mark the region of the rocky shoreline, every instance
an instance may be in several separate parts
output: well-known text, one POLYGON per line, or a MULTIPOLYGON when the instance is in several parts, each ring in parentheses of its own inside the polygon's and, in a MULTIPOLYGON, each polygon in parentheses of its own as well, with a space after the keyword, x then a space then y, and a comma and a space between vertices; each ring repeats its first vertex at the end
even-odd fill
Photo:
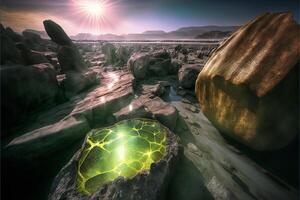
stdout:
MULTIPOLYGON (((221 120, 225 115, 217 112, 223 107, 242 104, 234 104, 226 95, 232 91, 229 83, 210 82, 211 73, 215 72, 217 76, 228 75, 222 66, 228 62, 221 56, 228 53, 225 48, 239 49, 231 46, 244 38, 255 35, 248 26, 242 27, 216 49, 216 45, 205 44, 200 46, 157 44, 114 45, 109 43, 74 43, 65 33, 59 25, 51 21, 44 21, 45 28, 52 41, 41 39, 38 35, 24 32, 22 36, 1 25, 1 37, 5 38, 5 55, 1 55, 1 91, 7 91, 5 97, 1 97, 1 124, 7 123, 1 134, 2 173, 5 184, 3 190, 12 199, 17 199, 21 196, 25 199, 47 199, 53 181, 59 172, 74 156, 81 146, 86 135, 91 129, 109 126, 124 119, 147 118, 156 120, 165 126, 180 138, 184 151, 168 182, 164 199, 297 199, 299 182, 288 178, 298 174, 298 153, 282 150, 274 151, 279 156, 269 160, 271 167, 266 167, 256 158, 262 153, 256 150, 273 150, 261 144, 257 146, 245 141, 243 137, 239 138, 240 129, 235 129, 221 120), (224 134, 229 135, 239 133, 233 138, 247 146, 234 145, 224 134), (272 165, 280 164, 281 160, 285 161, 286 168, 273 171, 272 165), (218 95, 225 99, 221 101, 214 100, 218 95), (292 154, 290 160, 284 159, 288 154, 292 154), (249 157, 245 150, 255 156, 249 157), (212 102, 219 107, 210 107, 212 102), (247 33, 251 36, 242 36, 247 33)), ((292 132, 287 142, 275 148, 289 148, 290 143, 297 140, 296 134, 292 132)), ((239 117, 233 112, 225 116, 234 116, 230 121, 236 124, 243 124, 239 117)), ((251 22, 260 24, 272 19, 266 15, 251 22)), ((258 65, 252 65, 258 73, 269 66, 269 62, 262 62, 267 66, 261 69, 258 65)), ((232 67, 243 70, 243 66, 237 66, 233 57, 230 61, 232 67)), ((274 14, 274 18, 289 19, 288 15, 274 14)), ((293 54, 289 57, 295 60, 289 67, 300 61, 293 54)), ((264 37, 256 37, 259 44, 268 39, 264 37)), ((261 82, 257 79, 251 79, 254 87, 261 82)), ((275 50, 280 54, 280 50, 267 49, 272 56, 275 50)), ((242 89, 237 88, 238 94, 244 94, 242 89)), ((292 47, 299 51, 299 43, 292 47)), ((236 80, 233 76, 238 72, 231 74, 232 80, 236 80)), ((259 138, 261 133, 253 131, 259 138)), ((266 145, 272 139, 265 139, 266 145)), ((274 99, 268 99, 268 102, 275 102, 274 99)), ((264 52, 262 47, 257 52, 264 52)), ((65 176, 61 170, 60 176, 65 176)), ((56 200, 61 198, 49 197, 56 200)), ((121 184, 122 180, 115 180, 121 184)), ((258 62, 260 57, 253 61, 258 62)), ((251 101, 251 96, 246 101, 251 101)), ((298 149, 298 143, 294 144, 298 149)))

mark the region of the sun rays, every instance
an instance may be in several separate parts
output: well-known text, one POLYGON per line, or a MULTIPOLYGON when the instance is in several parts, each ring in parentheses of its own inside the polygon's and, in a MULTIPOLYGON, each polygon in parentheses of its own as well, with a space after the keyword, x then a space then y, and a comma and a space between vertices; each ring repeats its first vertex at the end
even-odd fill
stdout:
POLYGON ((113 18, 113 13, 114 13, 117 2, 118 1, 98 0, 72 0, 72 12, 76 17, 76 18, 80 17, 81 19, 79 26, 80 29, 84 29, 82 27, 85 29, 89 29, 85 32, 101 33, 105 27, 111 27, 113 26, 110 21, 111 20, 108 19, 113 18))

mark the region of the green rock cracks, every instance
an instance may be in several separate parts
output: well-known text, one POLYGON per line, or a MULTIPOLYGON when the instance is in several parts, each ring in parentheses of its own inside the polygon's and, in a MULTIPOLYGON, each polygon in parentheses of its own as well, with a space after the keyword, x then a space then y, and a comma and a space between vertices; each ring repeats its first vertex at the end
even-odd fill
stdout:
POLYGON ((120 176, 127 177, 132 177, 144 170, 149 170, 151 164, 160 160, 166 154, 166 139, 168 130, 157 122, 152 120, 142 119, 133 119, 122 121, 108 128, 93 130, 87 135, 84 146, 82 150, 78 165, 78 177, 77 179, 79 191, 88 194, 95 192, 100 186, 113 180, 120 176))

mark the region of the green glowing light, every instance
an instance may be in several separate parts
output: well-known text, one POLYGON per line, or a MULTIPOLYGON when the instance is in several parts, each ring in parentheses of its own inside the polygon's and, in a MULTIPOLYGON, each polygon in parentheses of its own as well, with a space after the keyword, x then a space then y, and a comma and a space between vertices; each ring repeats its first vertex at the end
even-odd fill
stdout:
POLYGON ((100 186, 115 179, 120 176, 127 177, 132 177, 144 170, 149 170, 151 164, 160 160, 166 154, 166 136, 167 130, 155 121, 143 119, 134 119, 120 122, 109 128, 94 130, 89 133, 86 138, 85 144, 81 153, 78 165, 78 177, 77 179, 79 191, 88 194, 95 192, 100 186))

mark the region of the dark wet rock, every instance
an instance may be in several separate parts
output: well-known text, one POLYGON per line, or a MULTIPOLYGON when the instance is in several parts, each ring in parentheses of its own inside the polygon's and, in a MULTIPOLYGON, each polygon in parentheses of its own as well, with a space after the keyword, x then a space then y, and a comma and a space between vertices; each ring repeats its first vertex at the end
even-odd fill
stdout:
POLYGON ((171 63, 171 58, 169 53, 164 50, 160 50, 162 51, 158 51, 147 53, 141 53, 139 52, 132 55, 127 64, 128 69, 130 70, 137 79, 142 79, 146 77, 147 76, 163 76, 174 73, 174 68, 171 63))
POLYGON ((183 88, 188 89, 194 88, 195 84, 195 82, 200 71, 202 70, 203 66, 204 65, 194 64, 185 64, 179 69, 178 74, 178 79, 180 84, 183 88))
POLYGON ((67 34, 64 31, 61 26, 60 26, 54 22, 50 20, 45 20, 43 23, 46 31, 48 35, 51 39, 51 40, 60 45, 66 45, 68 46, 73 44, 71 40, 67 34))
MULTIPOLYGON (((93 199, 128 199, 153 200, 161 198, 165 198, 166 189, 170 178, 174 170, 181 153, 181 149, 178 137, 176 136, 166 128, 160 125, 162 129, 164 129, 167 136, 166 143, 166 152, 162 159, 152 164, 149 170, 145 170, 130 178, 120 177, 103 185, 90 195, 87 195, 78 191, 77 179, 78 165, 81 155, 81 150, 78 151, 71 160, 60 172, 56 177, 54 183, 53 181, 52 189, 49 195, 49 199, 70 199, 75 200, 88 199, 92 200, 93 199)), ((146 119, 137 119, 142 120, 151 121, 146 119)), ((134 120, 128 120, 129 122, 134 120)), ((158 122, 151 122, 154 123, 158 122)))
POLYGON ((37 65, 27 66, 18 65, 12 66, 3 66, 1 69, 1 117, 3 126, 2 128, 7 128, 13 126, 17 122, 23 117, 32 112, 38 110, 47 105, 55 104, 61 93, 56 78, 56 74, 52 66, 41 64, 37 65), (4 127, 5 125, 8 127, 4 127))
POLYGON ((62 72, 66 73, 69 71, 75 71, 80 73, 87 69, 87 67, 82 58, 82 57, 79 52, 74 45, 69 45, 71 46, 61 46, 59 49, 57 56, 62 72))
POLYGON ((19 34, 13 31, 10 27, 6 27, 5 32, 9 38, 10 37, 14 42, 21 42, 23 39, 23 37, 19 34))
POLYGON ((50 62, 42 53, 35 51, 30 50, 24 43, 17 43, 16 45, 19 50, 20 51, 23 58, 27 66, 28 65, 44 63, 50 63, 50 62))
POLYGON ((287 145, 295 138, 298 133, 299 113, 298 114, 299 106, 298 96, 299 88, 299 52, 300 46, 297 38, 300 33, 299 25, 294 21, 290 13, 266 13, 256 18, 241 28, 222 44, 212 55, 199 75, 196 84, 196 94, 202 110, 211 122, 226 134, 248 146, 256 150, 272 150, 279 149, 287 145))
POLYGON ((15 45, 12 39, 4 32, 0 34, 1 48, 1 56, 0 61, 1 59, 1 65, 6 64, 23 64, 24 62, 24 61, 19 50, 18 49, 15 45))

